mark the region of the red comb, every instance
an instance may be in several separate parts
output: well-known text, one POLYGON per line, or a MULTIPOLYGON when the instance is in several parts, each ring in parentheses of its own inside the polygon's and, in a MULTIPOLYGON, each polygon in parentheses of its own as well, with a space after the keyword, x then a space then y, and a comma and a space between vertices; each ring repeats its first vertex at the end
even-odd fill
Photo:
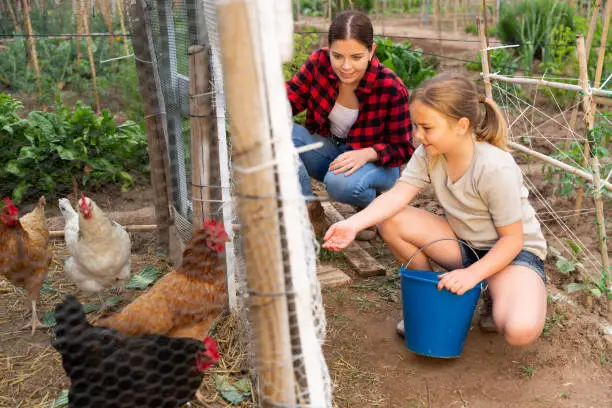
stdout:
POLYGON ((205 337, 204 342, 206 349, 205 351, 197 353, 196 356, 196 363, 199 371, 203 371, 209 368, 213 365, 217 363, 220 357, 217 344, 215 340, 210 337, 205 337))
POLYGON ((18 210, 16 206, 15 206, 10 198, 6 197, 2 199, 5 203, 8 210, 9 214, 14 215, 18 214, 18 210))
POLYGON ((207 351, 209 355, 214 361, 218 361, 220 357, 220 354, 218 350, 218 345, 215 340, 211 337, 207 337, 204 339, 204 343, 206 347, 207 351))

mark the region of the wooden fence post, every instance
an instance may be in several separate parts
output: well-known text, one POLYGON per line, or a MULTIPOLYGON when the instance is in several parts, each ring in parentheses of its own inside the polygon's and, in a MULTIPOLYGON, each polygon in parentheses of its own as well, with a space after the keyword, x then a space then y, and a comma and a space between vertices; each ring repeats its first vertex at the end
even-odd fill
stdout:
POLYGON ((131 26, 133 47, 136 61, 140 91, 142 96, 146 129, 148 141, 148 150, 150 162, 151 182, 154 193, 155 212, 158 228, 158 243, 161 249, 167 253, 169 245, 169 228, 171 220, 169 212, 169 197, 167 181, 168 165, 168 156, 166 142, 165 117, 163 99, 159 85, 159 77, 155 71, 156 67, 155 56, 152 50, 152 43, 149 31, 148 20, 144 7, 141 0, 131 0, 131 12, 132 22, 131 26))
MULTIPOLYGON (((210 102, 212 97, 210 83, 208 50, 200 44, 189 47, 190 101, 191 145, 192 179, 192 192, 193 224, 195 229, 202 225, 204 218, 210 217, 211 181, 211 140, 210 136, 212 111, 210 102)), ((214 184, 219 184, 219 180, 215 180, 214 184)))
POLYGON ((259 65, 254 47, 256 40, 252 34, 249 7, 255 7, 247 0, 217 1, 218 24, 228 108, 232 121, 232 146, 234 167, 248 168, 261 167, 253 171, 235 172, 236 195, 238 199, 238 210, 240 215, 242 239, 247 270, 247 289, 250 294, 250 306, 256 355, 256 369, 260 379, 261 406, 267 408, 296 405, 296 386, 293 368, 287 299, 283 267, 279 215, 279 205, 274 166, 266 166, 273 158, 270 135, 265 132, 267 116, 262 105, 264 98, 262 84, 259 78, 259 65))

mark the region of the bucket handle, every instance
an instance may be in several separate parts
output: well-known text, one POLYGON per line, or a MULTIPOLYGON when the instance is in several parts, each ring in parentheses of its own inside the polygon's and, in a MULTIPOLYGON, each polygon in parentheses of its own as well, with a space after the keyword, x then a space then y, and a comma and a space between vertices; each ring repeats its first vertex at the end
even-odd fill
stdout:
MULTIPOLYGON (((480 260, 479 256, 475 249, 465 241, 457 238, 439 238, 428 243, 423 246, 416 251, 408 260, 405 265, 403 264, 400 266, 404 267, 408 267, 415 257, 418 254, 431 245, 438 242, 443 241, 455 241, 463 244, 471 250, 478 260, 480 260)), ((481 282, 481 291, 485 291, 488 286, 487 284, 483 289, 483 284, 481 282)))

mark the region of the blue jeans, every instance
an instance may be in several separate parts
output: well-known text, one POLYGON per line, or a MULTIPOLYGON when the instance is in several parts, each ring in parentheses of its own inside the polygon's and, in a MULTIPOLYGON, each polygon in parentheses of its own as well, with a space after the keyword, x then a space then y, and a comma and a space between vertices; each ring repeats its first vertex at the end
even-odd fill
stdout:
POLYGON ((299 173, 299 180, 301 185, 302 193, 306 198, 313 196, 309 176, 324 183, 328 194, 333 200, 355 206, 359 209, 363 209, 375 199, 377 195, 391 188, 399 177, 399 167, 382 167, 372 163, 367 163, 348 177, 343 173, 337 175, 327 169, 336 157, 347 151, 352 150, 350 146, 343 144, 337 145, 327 138, 314 134, 310 134, 306 128, 300 125, 293 124, 292 137, 295 146, 299 147, 318 142, 323 142, 323 147, 305 152, 300 154, 299 173))
MULTIPOLYGON (((522 249, 517 256, 513 260, 509 265, 517 265, 526 267, 536 272, 541 279, 546 283, 547 279, 544 268, 544 261, 539 258, 531 252, 522 249)), ((483 258, 488 252, 488 250, 479 249, 475 249, 476 254, 468 247, 464 244, 460 242, 460 247, 463 266, 466 268, 483 258)))

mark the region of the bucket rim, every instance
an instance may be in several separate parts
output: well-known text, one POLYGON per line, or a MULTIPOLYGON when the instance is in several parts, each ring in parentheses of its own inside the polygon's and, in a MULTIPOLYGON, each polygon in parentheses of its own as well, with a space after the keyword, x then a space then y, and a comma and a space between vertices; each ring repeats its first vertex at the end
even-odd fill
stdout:
MULTIPOLYGON (((401 266, 399 274, 402 278, 409 279, 425 283, 433 284, 437 285, 439 281, 438 277, 445 272, 438 272, 427 270, 416 270, 408 269, 403 266, 401 266), (409 275, 409 272, 425 272, 433 275, 433 279, 429 279, 424 277, 409 275)), ((481 281, 476 285, 472 288, 466 291, 464 294, 465 295, 478 287, 482 293, 485 289, 485 281, 481 281)), ((457 296, 462 296, 454 293, 445 288, 443 289, 457 296)))

